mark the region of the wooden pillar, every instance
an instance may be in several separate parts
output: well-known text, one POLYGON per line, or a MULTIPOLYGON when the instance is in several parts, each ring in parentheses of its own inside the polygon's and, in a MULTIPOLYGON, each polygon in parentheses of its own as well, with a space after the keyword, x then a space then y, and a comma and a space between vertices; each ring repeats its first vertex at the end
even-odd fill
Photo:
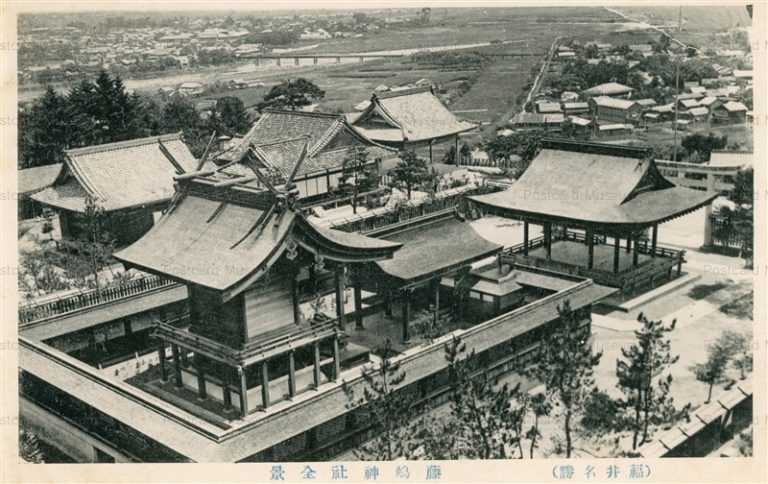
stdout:
POLYGON ((407 342, 409 339, 409 332, 410 306, 411 302, 410 300, 411 290, 407 289, 403 291, 402 314, 402 324, 403 342, 407 342))
MULTIPOLYGON (((205 374, 203 369, 199 362, 196 362, 197 381, 198 389, 198 398, 204 401, 207 397, 205 374)), ((197 360, 197 354, 195 359, 197 360)))
POLYGON ((295 356, 293 350, 288 353, 288 361, 289 365, 288 370, 288 376, 289 398, 293 399, 292 398, 296 396, 296 386, 295 363, 295 356))
POLYGON ((437 325, 439 320, 440 296, 440 287, 441 279, 438 275, 433 281, 434 289, 434 304, 435 308, 434 321, 435 325, 437 325))
POLYGON ((626 252, 629 253, 631 252, 632 246, 632 234, 631 234, 627 237, 626 246, 626 252))
POLYGON ((552 226, 551 222, 546 222, 544 226, 544 232, 546 252, 546 260, 551 260, 552 250, 552 226))
POLYGON ((364 329, 362 310, 362 292, 359 281, 356 281, 356 283, 354 286, 354 303, 355 313, 356 329, 364 329))
POLYGON ((523 250, 523 254, 526 256, 528 255, 529 237, 529 223, 526 219, 524 222, 523 229, 524 246, 523 250))
POLYGON ((335 296, 336 306, 336 314, 338 321, 338 325, 341 330, 344 330, 345 323, 344 302, 344 287, 345 283, 344 278, 344 266, 340 264, 335 267, 334 275, 336 290, 335 296))
POLYGON ((314 383, 315 389, 319 389, 321 381, 320 358, 320 349, 319 342, 315 342, 314 345, 313 352, 314 366, 313 370, 314 378, 314 383))
POLYGON ((587 229, 586 234, 586 238, 588 249, 588 261, 587 268, 591 270, 594 268, 594 234, 591 229, 587 229))
POLYGON ((165 342, 161 340, 160 346, 158 350, 159 362, 160 369, 161 373, 161 378, 162 382, 168 382, 168 376, 166 364, 166 347, 165 342))
POLYGON ((429 156, 430 164, 434 163, 433 162, 433 143, 431 139, 429 142, 429 156))
POLYGON ((658 224, 654 224, 652 230, 652 240, 651 257, 655 259, 657 245, 658 233, 658 224))
POLYGON ((385 295, 385 303, 384 312, 386 317, 391 318, 392 316, 392 293, 390 289, 387 289, 385 295))
POLYGON ((459 149, 459 138, 458 133, 455 137, 455 163, 457 167, 462 165, 461 164, 461 159, 459 149))
POLYGON ((333 338, 332 342, 333 346, 333 377, 334 381, 338 381, 340 377, 341 369, 341 365, 339 344, 338 335, 333 338))
POLYGON ((291 290, 292 298, 293 312, 294 324, 301 324, 301 316, 299 300, 299 290, 297 278, 298 274, 294 273, 291 278, 291 290))
POLYGON ((248 406, 247 385, 247 381, 246 374, 242 366, 238 366, 237 369, 240 393, 240 408, 242 417, 246 417, 249 412, 248 406))
POLYGON ((678 256, 677 271, 677 276, 681 276, 683 258, 682 253, 678 252, 678 256))
POLYGON ((636 234, 634 237, 634 241, 633 262, 633 267, 638 267, 639 263, 639 235, 636 234))
POLYGON ((620 243, 621 239, 618 235, 614 235, 614 249, 613 272, 618 274, 619 270, 620 243))
POLYGON ((172 356, 174 364, 175 382, 175 386, 179 388, 183 386, 181 369, 181 365, 178 345, 174 344, 172 346, 172 356))
POLYGON ((223 403, 226 411, 230 411, 232 408, 232 402, 230 386, 232 382, 232 375, 231 368, 227 367, 223 378, 222 393, 223 403))
POLYGON ((266 360, 261 363, 261 386, 262 400, 263 408, 266 409, 269 407, 270 403, 269 382, 268 361, 266 360))

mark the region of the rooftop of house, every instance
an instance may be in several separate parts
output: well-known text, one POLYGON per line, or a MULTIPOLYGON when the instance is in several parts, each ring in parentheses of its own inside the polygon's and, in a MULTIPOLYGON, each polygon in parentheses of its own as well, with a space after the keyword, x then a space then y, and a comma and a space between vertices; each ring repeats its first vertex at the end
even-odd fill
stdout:
POLYGON ((617 145, 557 140, 545 140, 543 149, 520 178, 509 190, 469 198, 493 210, 533 216, 545 216, 555 220, 608 225, 648 225, 664 221, 694 210, 711 202, 716 195, 676 186, 660 174, 648 150, 617 145))
POLYGON ((65 151, 65 161, 52 185, 32 196, 41 203, 67 210, 84 211, 86 197, 90 196, 106 211, 159 203, 169 200, 174 193, 173 176, 188 171, 195 171, 198 162, 182 139, 179 133, 73 149, 65 151))

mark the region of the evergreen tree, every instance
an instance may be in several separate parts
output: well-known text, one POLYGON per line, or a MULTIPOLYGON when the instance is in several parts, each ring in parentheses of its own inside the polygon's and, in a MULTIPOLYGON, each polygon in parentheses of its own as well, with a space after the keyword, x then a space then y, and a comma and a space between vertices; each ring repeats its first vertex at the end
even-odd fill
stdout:
POLYGON ((426 160, 418 157, 414 151, 410 150, 401 150, 398 155, 400 160, 397 166, 393 171, 393 177, 396 182, 405 186, 408 198, 410 201, 412 189, 421 184, 429 181, 431 174, 426 160))
POLYGON ((392 361, 393 352, 391 342, 388 338, 379 352, 383 358, 379 365, 363 371, 364 385, 362 394, 357 393, 345 381, 343 387, 348 399, 347 409, 356 410, 356 414, 372 425, 376 436, 355 450, 356 457, 361 460, 370 460, 391 461, 398 458, 412 456, 412 430, 410 421, 415 396, 397 389, 405 381, 406 373, 400 369, 400 364, 392 361))
POLYGON ((556 324, 541 342, 540 352, 535 364, 524 372, 526 376, 544 384, 546 389, 546 394, 556 410, 557 414, 562 417, 566 458, 570 458, 573 450, 573 426, 577 417, 583 412, 584 404, 595 386, 594 371, 602 356, 602 352, 594 353, 588 343, 589 335, 585 333, 578 315, 571 310, 570 304, 567 300, 558 310, 559 317, 556 324))
POLYGON ((232 136, 244 133, 250 128, 250 122, 243 102, 240 98, 232 96, 226 96, 218 99, 215 108, 215 112, 218 118, 218 124, 212 127, 216 132, 232 136))
POLYGON ((368 161, 368 151, 365 146, 358 146, 348 151, 343 163, 343 167, 342 180, 339 186, 340 191, 352 197, 351 203, 355 215, 357 212, 358 200, 357 200, 359 193, 370 191, 376 187, 378 180, 375 168, 368 161))
POLYGON ((622 348, 622 359, 618 359, 616 365, 617 385, 624 395, 623 399, 618 402, 623 414, 617 421, 619 428, 631 431, 633 435, 633 450, 647 441, 651 435, 652 430, 650 426, 674 422, 686 414, 691 404, 678 411, 674 406, 673 400, 669 393, 673 379, 668 370, 680 357, 671 353, 671 344, 668 335, 674 329, 676 320, 666 327, 662 321, 653 321, 641 313, 638 318, 643 327, 635 332, 636 342, 628 348, 622 348))
POLYGON ((70 133, 67 124, 69 117, 67 112, 66 99, 49 86, 41 98, 33 104, 31 108, 21 111, 19 117, 18 143, 19 155, 19 168, 25 168, 63 162, 64 158, 64 150, 68 148, 70 143, 70 133))
POLYGON ((717 340, 708 346, 707 359, 704 363, 699 363, 691 366, 690 369, 695 375, 697 380, 707 384, 708 389, 707 398, 705 404, 711 402, 713 388, 715 384, 722 382, 726 380, 726 372, 731 356, 732 351, 728 344, 722 340, 717 340))
POLYGON ((259 112, 269 108, 274 109, 280 109, 297 110, 321 100, 325 97, 325 92, 312 82, 303 78, 298 78, 284 81, 277 85, 272 87, 263 100, 258 106, 259 112))

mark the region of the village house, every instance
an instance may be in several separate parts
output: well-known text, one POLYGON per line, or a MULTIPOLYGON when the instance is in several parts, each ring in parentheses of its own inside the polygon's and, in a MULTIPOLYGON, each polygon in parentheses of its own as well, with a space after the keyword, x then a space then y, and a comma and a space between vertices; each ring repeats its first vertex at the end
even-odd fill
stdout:
POLYGON ((715 107, 712 111, 712 121, 716 123, 742 123, 746 121, 746 116, 748 109, 743 103, 736 101, 729 101, 715 107))
POLYGON ((677 102, 677 106, 679 110, 686 110, 699 106, 699 104, 698 100, 694 99, 679 99, 677 102))
POLYGON ((642 106, 633 101, 622 99, 618 99, 605 96, 592 97, 588 102, 592 119, 599 124, 613 124, 618 123, 627 124, 634 124, 639 120, 642 113, 642 106))
POLYGON ((85 217, 88 198, 104 210, 106 218, 106 229, 120 247, 139 239, 153 224, 168 203, 174 192, 174 176, 187 171, 194 171, 198 163, 181 138, 181 134, 177 133, 74 149, 65 150, 65 161, 51 186, 31 195, 34 200, 58 213, 62 236, 66 239, 76 239, 83 235, 87 221, 85 217))
POLYGON ((547 102, 543 101, 536 103, 536 109, 538 113, 549 114, 554 113, 558 113, 562 112, 562 108, 560 103, 554 102, 547 102))
POLYGON ((178 85, 177 92, 181 95, 188 96, 192 96, 202 94, 204 91, 204 85, 199 82, 185 82, 178 85))
POLYGON ((569 102, 563 103, 563 110, 566 115, 576 115, 585 114, 589 112, 589 106, 588 102, 580 102, 569 102))
POLYGON ((708 120, 709 110, 705 107, 701 106, 697 106, 678 114, 683 116, 684 118, 690 120, 694 124, 704 123, 708 120))
POLYGON ((620 98, 629 98, 634 90, 633 88, 616 82, 610 82, 595 86, 584 91, 583 90, 583 95, 587 97, 593 97, 604 96, 620 98))
POLYGON ((515 129, 543 129, 549 131, 559 131, 566 117, 562 113, 546 114, 521 112, 516 115, 509 121, 509 125, 515 129))

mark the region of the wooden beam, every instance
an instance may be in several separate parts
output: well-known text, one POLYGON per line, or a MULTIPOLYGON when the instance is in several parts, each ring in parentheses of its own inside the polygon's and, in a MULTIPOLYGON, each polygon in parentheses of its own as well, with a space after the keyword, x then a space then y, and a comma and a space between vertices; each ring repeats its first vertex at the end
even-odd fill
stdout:
POLYGON ((248 183, 254 181, 259 180, 259 177, 255 175, 249 175, 251 176, 246 176, 234 178, 229 180, 226 180, 219 182, 213 184, 213 187, 218 188, 223 188, 235 185, 240 184, 248 183))
POLYGON ((296 396, 296 385, 295 362, 295 356, 293 350, 288 353, 288 361, 289 365, 288 372, 288 376, 289 398, 293 399, 292 398, 296 396))
POLYGON ((205 375, 203 370, 198 363, 196 366, 197 375, 198 393, 198 398, 204 401, 207 397, 205 375))
POLYGON ((183 386, 181 369, 181 365, 178 345, 173 344, 172 347, 172 355, 174 364, 175 382, 175 386, 179 388, 183 386))
POLYGON ((164 383, 168 381, 168 375, 166 363, 166 346, 164 341, 161 341, 159 349, 158 348, 159 363, 161 374, 161 379, 164 383))
POLYGON ((345 283, 344 278, 344 266, 340 264, 336 266, 334 271, 335 291, 336 312, 339 328, 344 331, 345 324, 344 301, 344 287, 345 283))
POLYGON ((634 240, 633 263, 633 267, 637 267, 639 262, 639 235, 635 233, 634 240))
POLYGON ((210 176, 217 172, 214 170, 198 170, 196 171, 191 171, 187 173, 183 173, 180 175, 174 175, 174 181, 182 181, 187 180, 201 176, 210 176))
POLYGON ((360 329, 364 329, 362 310, 362 292, 359 281, 354 285, 354 302, 355 314, 356 328, 360 329))
POLYGON ((265 411, 270 405, 269 380, 268 365, 268 361, 266 360, 261 363, 261 382, 262 404, 265 411))
POLYGON ((248 404, 247 385, 247 379, 246 374, 242 366, 238 366, 237 369, 240 391, 240 405, 241 415, 243 418, 247 416, 249 412, 248 404))
POLYGON ((320 352, 319 341, 314 343, 313 353, 314 361, 313 360, 314 369, 313 367, 314 381, 315 390, 319 389, 321 382, 320 357, 320 352))
POLYGON ((333 373, 333 377, 334 381, 338 381, 340 377, 341 369, 341 364, 340 355, 338 335, 332 339, 333 349, 333 362, 334 366, 333 373))
POLYGON ((402 335, 404 344, 409 340, 409 333, 410 307, 410 299, 411 291, 406 289, 403 293, 402 318, 402 335))
POLYGON ((525 219, 523 226, 523 233, 524 243, 523 254, 528 257, 529 235, 529 222, 525 219))

